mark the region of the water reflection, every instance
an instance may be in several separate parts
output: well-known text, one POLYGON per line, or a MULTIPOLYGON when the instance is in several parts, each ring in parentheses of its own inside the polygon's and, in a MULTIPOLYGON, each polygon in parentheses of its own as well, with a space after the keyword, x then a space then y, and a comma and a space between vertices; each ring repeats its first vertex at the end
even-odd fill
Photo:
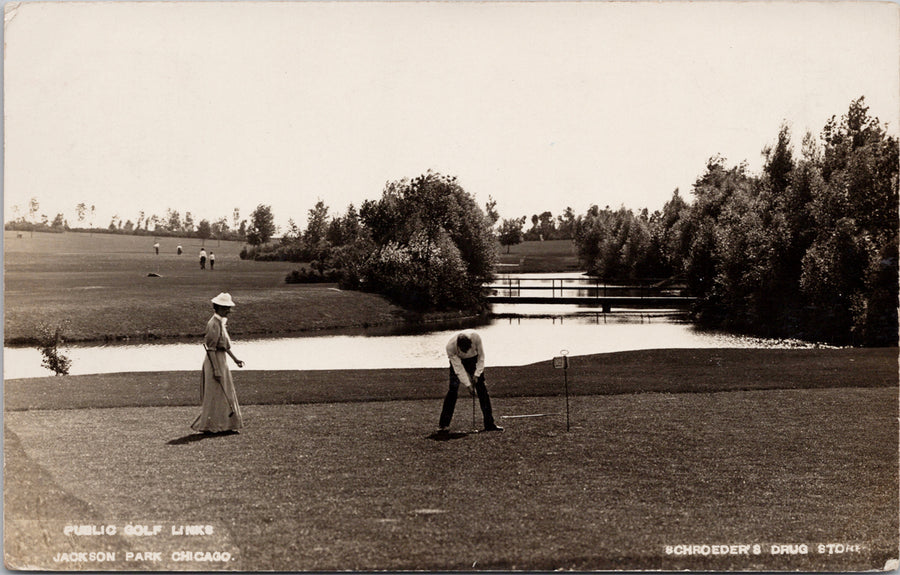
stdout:
MULTIPOLYGON (((658 348, 741 347, 779 347, 781 342, 748 339, 726 334, 699 331, 673 313, 620 313, 604 314, 594 310, 574 309, 569 316, 558 306, 516 306, 517 316, 499 317, 479 327, 484 337, 488 366, 522 365, 549 360, 562 349, 568 349, 571 355, 658 348), (528 317, 524 311, 534 312, 538 317, 528 317)), ((362 330, 302 337, 246 340, 235 339, 236 354, 246 362, 246 369, 263 370, 314 370, 424 367, 443 367, 448 363, 443 349, 451 334, 465 324, 457 322, 449 326, 421 326, 412 333, 408 330, 362 330)), ((199 337, 195 342, 69 347, 66 352, 72 360, 72 374, 144 371, 199 370, 204 357, 199 337)), ((41 358, 37 350, 29 348, 5 348, 3 368, 6 379, 52 375, 40 366, 41 358)), ((495 313, 504 313, 502 306, 496 306, 495 313)))

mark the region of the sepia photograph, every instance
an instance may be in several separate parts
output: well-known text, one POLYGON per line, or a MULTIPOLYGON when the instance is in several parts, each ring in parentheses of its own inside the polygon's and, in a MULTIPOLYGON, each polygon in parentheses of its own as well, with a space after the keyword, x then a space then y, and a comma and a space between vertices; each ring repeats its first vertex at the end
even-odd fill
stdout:
POLYGON ((888 1, 168 1, 3 2, 3 557, 7 571, 103 572, 570 571, 859 572, 900 570, 900 377, 898 369, 900 130, 900 3, 888 1))

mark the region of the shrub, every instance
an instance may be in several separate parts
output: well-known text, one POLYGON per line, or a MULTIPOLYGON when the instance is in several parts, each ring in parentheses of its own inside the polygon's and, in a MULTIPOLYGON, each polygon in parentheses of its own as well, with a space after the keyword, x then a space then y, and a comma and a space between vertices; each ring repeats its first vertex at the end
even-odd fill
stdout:
POLYGON ((67 321, 61 325, 57 325, 54 329, 43 323, 39 328, 39 333, 37 346, 43 357, 42 366, 52 371, 57 375, 68 375, 71 364, 71 360, 67 356, 60 352, 60 347, 64 342, 64 333, 67 326, 67 321))
POLYGON ((285 282, 289 284, 310 283, 336 283, 342 280, 340 271, 335 269, 317 270, 309 268, 302 268, 291 272, 285 277, 285 282))

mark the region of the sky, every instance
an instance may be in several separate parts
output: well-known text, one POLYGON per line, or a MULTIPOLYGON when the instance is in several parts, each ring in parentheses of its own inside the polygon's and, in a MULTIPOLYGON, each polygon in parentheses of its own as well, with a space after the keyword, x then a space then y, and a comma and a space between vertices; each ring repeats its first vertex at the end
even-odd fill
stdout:
POLYGON ((453 176, 482 206, 492 197, 503 219, 571 208, 580 215, 592 205, 660 210, 676 188, 690 201, 692 185, 714 154, 759 173, 763 148, 774 143, 781 125, 787 122, 798 150, 804 133, 818 134, 831 116, 840 117, 859 95, 895 136, 900 124, 900 15, 894 2, 254 2, 61 2, 5 4, 4 119, 4 221, 26 212, 29 198, 37 198, 41 215, 62 213, 74 227, 76 204, 95 205, 94 225, 106 227, 113 216, 136 221, 140 212, 162 216, 171 208, 199 219, 231 218, 235 207, 245 219, 258 204, 270 205, 282 230, 290 217, 304 228, 308 211, 321 198, 334 216, 380 195, 386 183, 434 171, 453 176))

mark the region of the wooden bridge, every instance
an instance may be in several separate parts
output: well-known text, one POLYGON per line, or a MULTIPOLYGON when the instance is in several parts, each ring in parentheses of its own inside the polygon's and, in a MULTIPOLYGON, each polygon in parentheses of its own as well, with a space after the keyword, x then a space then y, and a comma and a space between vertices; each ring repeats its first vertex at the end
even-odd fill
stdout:
POLYGON ((501 278, 484 287, 490 292, 486 300, 491 303, 546 304, 564 304, 600 307, 605 312, 609 312, 612 307, 631 308, 685 308, 695 301, 694 297, 684 295, 685 290, 684 286, 670 285, 658 281, 638 283, 627 285, 614 285, 603 283, 598 279, 585 277, 577 278, 531 278, 525 277, 501 278))

